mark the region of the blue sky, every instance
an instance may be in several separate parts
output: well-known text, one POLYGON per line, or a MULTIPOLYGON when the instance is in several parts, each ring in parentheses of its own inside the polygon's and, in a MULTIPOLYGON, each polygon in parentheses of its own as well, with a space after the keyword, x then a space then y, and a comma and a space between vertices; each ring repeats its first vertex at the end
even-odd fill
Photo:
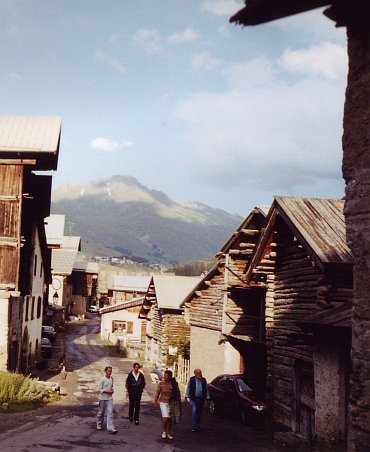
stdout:
POLYGON ((117 174, 130 174, 150 189, 162 190, 176 202, 197 201, 246 216, 255 205, 271 204, 273 195, 336 198, 344 197, 344 185, 341 174, 342 151, 341 146, 343 106, 348 67, 345 28, 336 29, 335 24, 324 16, 321 9, 259 26, 243 28, 229 23, 229 18, 244 5, 242 1, 225 0, 0 0, 0 15, 2 19, 0 46, 0 115, 62 116, 62 131, 58 170, 52 174, 54 189, 67 180, 83 184, 97 178, 105 179, 117 174))

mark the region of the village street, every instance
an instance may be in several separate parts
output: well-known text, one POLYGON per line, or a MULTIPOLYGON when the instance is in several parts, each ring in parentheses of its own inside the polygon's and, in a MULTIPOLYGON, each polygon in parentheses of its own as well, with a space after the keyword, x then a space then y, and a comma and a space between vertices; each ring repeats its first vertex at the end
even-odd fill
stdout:
POLYGON ((190 414, 189 406, 183 404, 183 415, 181 423, 173 426, 174 441, 162 440, 161 435, 160 412, 153 407, 153 400, 156 386, 150 382, 149 371, 150 363, 144 363, 147 385, 142 400, 142 407, 139 427, 128 421, 128 406, 125 396, 124 382, 127 374, 132 368, 132 361, 111 355, 110 351, 100 340, 100 316, 89 314, 87 319, 71 323, 66 332, 57 334, 51 365, 57 362, 64 345, 67 353, 67 377, 54 371, 42 371, 39 378, 60 383, 62 399, 57 405, 50 406, 26 413, 0 415, 0 442, 2 451, 26 452, 36 450, 40 452, 71 451, 92 451, 101 449, 105 452, 118 451, 192 451, 198 448, 204 451, 225 451, 278 452, 287 448, 269 442, 262 432, 227 419, 213 416, 207 411, 203 415, 201 430, 195 433, 191 433, 190 414), (105 429, 96 431, 95 417, 97 409, 97 384, 106 365, 112 365, 115 385, 114 403, 115 409, 115 426, 118 431, 117 435, 109 435, 105 429))

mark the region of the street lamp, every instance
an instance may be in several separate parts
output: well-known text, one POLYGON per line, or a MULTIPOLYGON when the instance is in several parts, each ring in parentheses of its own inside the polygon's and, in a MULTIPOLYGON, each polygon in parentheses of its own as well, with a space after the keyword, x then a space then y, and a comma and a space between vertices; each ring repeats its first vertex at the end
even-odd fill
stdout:
POLYGON ((58 304, 59 295, 58 294, 56 290, 53 296, 53 304, 56 305, 58 304))

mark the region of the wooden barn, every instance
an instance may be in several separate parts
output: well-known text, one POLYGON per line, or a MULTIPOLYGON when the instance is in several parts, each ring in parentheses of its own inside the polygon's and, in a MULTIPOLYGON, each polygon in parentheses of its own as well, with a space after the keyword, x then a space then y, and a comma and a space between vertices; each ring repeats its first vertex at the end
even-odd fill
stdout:
POLYGON ((266 351, 264 340, 265 333, 264 306, 265 285, 257 283, 247 286, 242 277, 257 242, 268 207, 256 207, 244 221, 217 254, 219 260, 212 270, 205 276, 183 302, 186 310, 185 315, 189 320, 191 328, 190 357, 190 365, 191 369, 199 367, 209 381, 221 373, 245 373, 252 377, 265 378, 266 351))
POLYGON ((186 344, 190 339, 190 326, 185 322, 184 315, 184 309, 181 304, 185 298, 194 288, 200 280, 200 277, 193 277, 161 275, 152 276, 138 317, 146 320, 146 359, 155 364, 161 367, 165 367, 171 364, 171 354, 176 352, 176 347, 186 344))
POLYGON ((35 171, 57 170, 61 125, 61 118, 45 117, 0 116, 0 300, 0 369, 28 373, 40 356, 41 331, 43 307, 47 305, 47 286, 51 281, 51 255, 47 245, 44 224, 44 218, 50 214, 51 187, 52 176, 35 174, 35 171))
POLYGON ((290 429, 292 436, 310 443, 315 439, 326 441, 338 441, 346 438, 347 430, 345 400, 348 400, 348 388, 350 369, 350 335, 342 336, 344 344, 339 342, 335 336, 340 333, 340 323, 336 324, 336 309, 341 309, 345 303, 347 309, 353 298, 353 257, 347 245, 343 212, 344 200, 308 199, 276 196, 267 216, 260 236, 249 264, 246 268, 244 279, 246 284, 264 283, 266 287, 266 311, 267 384, 270 388, 269 409, 275 421, 290 429), (331 325, 332 341, 321 342, 317 332, 318 323, 331 325), (338 422, 334 423, 326 418, 329 411, 338 422), (321 403, 326 397, 326 404, 321 403))

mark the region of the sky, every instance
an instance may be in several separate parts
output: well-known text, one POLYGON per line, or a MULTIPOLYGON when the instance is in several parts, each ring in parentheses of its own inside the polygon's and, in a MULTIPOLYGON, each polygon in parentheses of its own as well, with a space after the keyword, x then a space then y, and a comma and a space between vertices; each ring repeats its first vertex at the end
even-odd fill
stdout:
POLYGON ((229 18, 245 5, 241 0, 0 0, 1 33, 0 46, 0 115, 57 116, 63 118, 58 168, 53 174, 53 189, 70 180, 79 184, 120 174, 134 175, 147 188, 162 191, 176 202, 195 201, 245 216, 257 205, 271 205, 274 195, 328 198, 343 198, 344 184, 341 171, 342 153, 341 145, 343 110, 348 64, 345 28, 335 28, 335 23, 325 17, 320 9, 254 27, 242 27, 229 23, 229 18))

